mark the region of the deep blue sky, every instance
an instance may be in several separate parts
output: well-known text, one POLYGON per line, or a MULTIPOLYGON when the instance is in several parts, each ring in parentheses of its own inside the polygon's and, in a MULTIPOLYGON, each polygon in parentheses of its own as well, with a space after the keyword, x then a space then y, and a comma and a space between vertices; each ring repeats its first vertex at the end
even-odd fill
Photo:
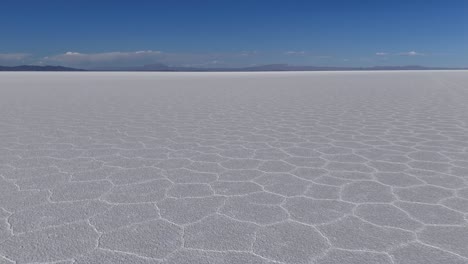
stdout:
POLYGON ((285 63, 303 65, 365 66, 374 65, 401 65, 416 64, 430 66, 468 66, 468 0, 332 0, 322 1, 232 0, 189 0, 185 1, 169 0, 160 1, 76 0, 2 0, 0 4, 0 64, 12 65, 26 63, 41 64, 57 64, 82 67, 135 65, 160 62, 175 65, 239 66, 272 63, 285 63))

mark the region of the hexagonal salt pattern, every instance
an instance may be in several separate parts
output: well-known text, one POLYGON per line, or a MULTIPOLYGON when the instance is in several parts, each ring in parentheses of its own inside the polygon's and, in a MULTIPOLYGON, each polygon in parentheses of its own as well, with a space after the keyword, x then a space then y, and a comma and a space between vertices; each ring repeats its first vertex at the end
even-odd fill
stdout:
POLYGON ((0 73, 0 263, 28 263, 83 264, 87 263, 198 264, 378 264, 459 264, 468 262, 468 72, 433 72, 159 73, 0 73))

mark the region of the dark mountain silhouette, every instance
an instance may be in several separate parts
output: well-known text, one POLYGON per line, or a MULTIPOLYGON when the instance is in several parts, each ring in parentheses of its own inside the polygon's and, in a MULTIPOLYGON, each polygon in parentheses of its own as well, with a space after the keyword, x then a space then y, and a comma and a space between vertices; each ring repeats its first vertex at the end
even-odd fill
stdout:
POLYGON ((0 71, 86 71, 82 69, 80 69, 72 68, 60 66, 51 66, 47 65, 47 66, 27 65, 23 65, 19 66, 0 66, 0 71))
POLYGON ((271 64, 246 67, 232 68, 225 67, 215 68, 193 67, 170 66, 163 64, 149 64, 149 65, 126 67, 103 67, 88 69, 80 69, 61 66, 47 66, 25 65, 8 67, 10 66, 0 66, 0 71, 131 71, 138 72, 142 71, 167 72, 250 72, 273 71, 375 71, 398 70, 459 70, 468 69, 468 68, 454 68, 432 67, 427 67, 415 65, 401 66, 384 66, 362 67, 342 67, 320 66, 299 66, 284 64, 271 64))
POLYGON ((92 69, 90 70, 103 71, 159 71, 168 72, 166 71, 175 72, 245 72, 268 71, 364 71, 368 70, 372 71, 393 70, 451 70, 462 69, 460 68, 426 67, 417 65, 399 66, 384 66, 362 67, 340 67, 318 66, 297 66, 285 64, 274 64, 253 66, 247 67, 231 68, 225 67, 218 68, 190 67, 170 66, 163 64, 152 64, 148 65, 131 67, 120 67, 98 68, 92 69))

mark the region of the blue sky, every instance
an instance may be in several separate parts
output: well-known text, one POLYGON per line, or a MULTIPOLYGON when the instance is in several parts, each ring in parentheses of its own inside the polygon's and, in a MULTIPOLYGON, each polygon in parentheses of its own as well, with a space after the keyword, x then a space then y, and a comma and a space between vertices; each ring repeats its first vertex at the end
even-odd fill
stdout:
POLYGON ((37 64, 62 65, 89 68, 103 66, 125 66, 158 63, 177 65, 208 67, 232 67, 274 63, 285 63, 297 65, 338 66, 407 65, 468 67, 468 0, 329 0, 325 1, 229 0, 148 1, 88 0, 2 0, 0 4, 0 65, 37 64))

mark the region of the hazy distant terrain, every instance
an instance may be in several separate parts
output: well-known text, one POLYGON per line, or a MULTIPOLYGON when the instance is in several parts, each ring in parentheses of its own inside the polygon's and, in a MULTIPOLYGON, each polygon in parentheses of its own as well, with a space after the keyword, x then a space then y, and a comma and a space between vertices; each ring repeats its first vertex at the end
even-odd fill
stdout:
POLYGON ((58 66, 46 66, 26 65, 21 65, 19 66, 0 66, 0 71, 56 71, 54 72, 61 71, 85 71, 82 69, 72 68, 68 67, 58 66))
POLYGON ((116 73, 94 72, 60 73, 0 73, 0 263, 315 263, 319 264, 344 263, 468 263, 468 71, 386 71, 374 72, 183 73, 116 73))
POLYGON ((258 72, 281 71, 363 71, 414 70, 463 70, 463 68, 424 67, 424 66, 413 65, 403 66, 384 66, 362 67, 344 67, 322 66, 300 66, 284 64, 274 64, 245 67, 193 67, 171 66, 163 64, 147 64, 149 65, 138 66, 116 67, 104 67, 84 68, 86 69, 57 66, 41 66, 33 65, 7 66, 0 66, 0 71, 108 71, 153 72, 151 71, 158 72, 258 72))
POLYGON ((400 70, 450 70, 450 68, 434 68, 415 65, 401 66, 384 66, 362 67, 344 67, 322 66, 302 66, 283 64, 273 64, 244 67, 190 67, 170 66, 163 64, 149 64, 149 65, 130 67, 106 67, 90 69, 90 70, 105 71, 162 71, 185 72, 252 72, 275 71, 365 71, 400 70))

